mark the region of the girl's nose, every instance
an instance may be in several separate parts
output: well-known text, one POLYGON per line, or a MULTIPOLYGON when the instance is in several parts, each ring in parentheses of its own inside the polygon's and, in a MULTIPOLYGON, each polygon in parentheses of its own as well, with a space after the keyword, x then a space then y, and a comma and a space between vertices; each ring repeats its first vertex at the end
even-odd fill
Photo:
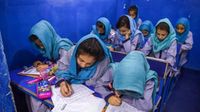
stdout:
POLYGON ((86 67, 86 64, 85 63, 81 63, 81 67, 84 68, 86 67))

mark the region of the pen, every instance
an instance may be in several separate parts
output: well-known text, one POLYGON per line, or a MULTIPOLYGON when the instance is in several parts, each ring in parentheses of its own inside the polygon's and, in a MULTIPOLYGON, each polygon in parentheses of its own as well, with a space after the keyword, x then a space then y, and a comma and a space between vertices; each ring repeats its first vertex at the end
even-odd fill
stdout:
POLYGON ((50 82, 57 77, 55 76, 53 76, 49 78, 48 81, 50 82))
POLYGON ((123 95, 119 93, 118 94, 118 90, 117 92, 114 88, 110 88, 110 89, 115 95, 116 96, 119 98, 121 98, 123 95))
POLYGON ((31 80, 27 82, 29 84, 33 84, 38 82, 42 80, 42 79, 43 78, 39 77, 38 78, 31 80))
POLYGON ((64 110, 67 105, 68 104, 64 104, 61 109, 62 110, 64 110))

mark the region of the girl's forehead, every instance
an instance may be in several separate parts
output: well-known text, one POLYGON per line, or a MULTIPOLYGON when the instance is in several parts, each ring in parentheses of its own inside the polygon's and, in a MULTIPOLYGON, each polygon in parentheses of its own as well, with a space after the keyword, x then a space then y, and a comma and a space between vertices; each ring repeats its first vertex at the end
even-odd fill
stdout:
POLYGON ((176 26, 178 27, 184 27, 185 25, 181 23, 176 26))
POLYGON ((87 63, 91 63, 91 62, 95 61, 95 57, 89 54, 83 53, 85 54, 80 54, 78 57, 78 59, 80 59, 85 62, 87 63))
POLYGON ((135 11, 137 10, 131 10, 128 12, 133 13, 137 12, 135 11))
POLYGON ((167 33, 167 31, 163 29, 158 28, 156 31, 158 33, 167 33))
POLYGON ((122 30, 129 30, 127 27, 123 26, 120 28, 118 29, 122 30))

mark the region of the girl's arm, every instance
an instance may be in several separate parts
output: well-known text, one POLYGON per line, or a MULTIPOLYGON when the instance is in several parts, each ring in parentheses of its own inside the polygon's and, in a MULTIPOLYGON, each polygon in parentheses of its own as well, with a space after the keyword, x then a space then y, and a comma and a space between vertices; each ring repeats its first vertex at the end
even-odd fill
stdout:
POLYGON ((151 53, 152 47, 151 36, 147 41, 143 48, 141 50, 146 56, 149 55, 150 51, 151 53))
POLYGON ((177 40, 173 41, 167 52, 166 61, 173 67, 176 61, 177 49, 177 41, 175 41, 177 40))
POLYGON ((68 69, 69 69, 71 56, 73 52, 74 48, 74 46, 68 51, 67 51, 63 49, 61 49, 59 50, 60 58, 57 62, 58 68, 56 72, 55 73, 56 79, 57 77, 57 81, 56 86, 58 83, 58 86, 60 82, 61 82, 66 78, 65 75, 67 73, 68 69))
POLYGON ((109 49, 112 51, 116 51, 114 50, 118 51, 118 49, 117 49, 120 43, 119 38, 120 34, 119 36, 118 32, 113 29, 112 29, 108 38, 110 41, 111 46, 110 47, 109 49))
POLYGON ((137 46, 139 43, 138 44, 140 36, 141 35, 136 35, 132 41, 129 37, 129 40, 123 42, 123 46, 125 50, 126 53, 128 53, 134 50, 136 50, 137 46))
POLYGON ((108 37, 108 38, 110 42, 108 43, 113 45, 117 42, 115 42, 117 37, 116 31, 113 29, 112 28, 108 37))
POLYGON ((71 86, 68 80, 69 80, 69 75, 68 70, 70 65, 70 61, 72 53, 73 53, 74 47, 73 47, 68 51, 67 51, 63 49, 61 49, 59 50, 60 58, 57 62, 58 68, 56 72, 55 73, 56 79, 57 77, 56 86, 60 86, 60 90, 61 94, 65 97, 67 97, 71 95, 72 95, 73 91, 71 86))
POLYGON ((110 89, 109 84, 110 86, 113 78, 112 77, 112 68, 110 67, 106 70, 105 71, 102 76, 102 77, 99 78, 99 81, 98 79, 94 89, 96 92, 101 94, 102 98, 106 98, 108 96, 112 94, 111 87, 110 89))
POLYGON ((188 37, 185 42, 183 45, 182 43, 181 50, 191 50, 193 45, 193 36, 192 32, 189 32, 188 37))
POLYGON ((152 95, 154 88, 154 82, 150 80, 148 81, 147 81, 144 92, 144 99, 140 99, 136 100, 138 99, 133 99, 132 106, 136 107, 137 109, 145 111, 149 111, 153 108, 152 95))

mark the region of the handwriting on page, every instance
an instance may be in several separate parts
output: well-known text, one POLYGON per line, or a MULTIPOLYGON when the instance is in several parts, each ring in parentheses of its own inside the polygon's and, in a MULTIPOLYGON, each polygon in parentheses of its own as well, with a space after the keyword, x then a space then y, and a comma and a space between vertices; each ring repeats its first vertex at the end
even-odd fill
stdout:
POLYGON ((62 96, 61 92, 60 94, 60 88, 58 88, 52 87, 53 95, 52 97, 53 103, 58 103, 58 100, 62 101, 68 104, 73 102, 81 98, 89 95, 93 93, 94 93, 94 92, 85 86, 80 84, 72 84, 73 92, 73 93, 71 96, 67 97, 62 96), (56 99, 55 101, 53 100, 56 99))
POLYGON ((52 88, 53 93, 52 100, 54 104, 54 108, 53 108, 52 112, 101 112, 106 104, 104 100, 100 98, 98 98, 92 95, 94 92, 85 86, 80 84, 72 84, 72 86, 74 93, 69 97, 63 97, 60 92, 60 88, 56 88, 52 87, 52 88))

